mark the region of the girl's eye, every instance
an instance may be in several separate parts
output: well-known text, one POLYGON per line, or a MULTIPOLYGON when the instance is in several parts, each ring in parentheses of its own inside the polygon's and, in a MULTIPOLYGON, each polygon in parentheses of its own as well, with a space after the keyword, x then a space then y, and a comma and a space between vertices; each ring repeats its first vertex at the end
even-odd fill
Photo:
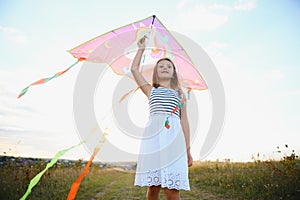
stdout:
POLYGON ((169 65, 168 68, 169 68, 173 67, 169 65))

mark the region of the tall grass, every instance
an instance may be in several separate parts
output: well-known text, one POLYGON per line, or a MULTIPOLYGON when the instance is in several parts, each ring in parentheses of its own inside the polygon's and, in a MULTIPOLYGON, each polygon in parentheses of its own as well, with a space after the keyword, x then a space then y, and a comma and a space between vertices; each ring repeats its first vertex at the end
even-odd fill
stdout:
MULTIPOLYGON (((279 160, 274 160, 262 161, 256 157, 253 162, 245 163, 233 163, 228 160, 223 162, 213 162, 209 161, 201 162, 196 162, 194 166, 189 169, 191 191, 181 191, 182 199, 287 199, 300 199, 300 162, 298 157, 293 150, 290 155, 285 155, 279 160)), ((145 199, 146 192, 146 188, 134 187, 134 170, 128 171, 111 168, 100 168, 99 165, 93 164, 88 174, 83 180, 79 189, 76 199, 86 199, 90 200, 101 199, 145 199)), ((45 167, 47 163, 42 160, 35 162, 24 162, 24 159, 18 158, 10 159, 0 165, 0 199, 7 200, 14 199, 18 199, 24 194, 31 179, 45 167)), ((76 162, 71 164, 57 164, 52 168, 48 170, 33 190, 27 199, 66 199, 70 188, 72 184, 83 170, 83 163, 81 159, 76 162)), ((161 199, 164 199, 163 191, 160 193, 161 199)))
MULTIPOLYGON (((242 163, 233 163, 228 160, 224 162, 212 162, 200 163, 199 165, 195 166, 190 169, 190 181, 195 184, 196 188, 214 193, 219 194, 227 198, 248 199, 300 199, 300 161, 294 150, 288 155, 283 155, 280 160, 273 160, 261 161, 258 153, 258 157, 253 157, 254 162, 242 163)), ((277 153, 283 153, 277 146, 277 153)), ((288 149, 288 144, 284 146, 288 149)))

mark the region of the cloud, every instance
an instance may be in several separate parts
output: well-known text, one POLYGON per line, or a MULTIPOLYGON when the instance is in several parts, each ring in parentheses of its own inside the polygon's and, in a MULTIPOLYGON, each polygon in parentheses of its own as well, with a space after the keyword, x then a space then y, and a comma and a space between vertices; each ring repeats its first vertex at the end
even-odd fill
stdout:
POLYGON ((15 43, 22 44, 28 44, 29 41, 27 36, 23 35, 19 35, 17 36, 16 36, 12 38, 15 43))
POLYGON ((224 49, 230 46, 228 43, 215 41, 210 43, 209 43, 206 50, 211 53, 219 53, 224 49))
POLYGON ((272 70, 266 73, 265 77, 267 80, 271 80, 278 81, 284 79, 284 74, 281 70, 275 69, 272 70))
POLYGON ((19 30, 15 28, 11 27, 7 27, 3 26, 0 25, 0 32, 2 32, 6 35, 9 40, 17 44, 25 45, 28 44, 29 41, 27 36, 23 34, 21 34, 19 30))
POLYGON ((198 5, 194 7, 193 8, 182 11, 179 13, 179 17, 180 23, 183 29, 188 30, 210 30, 218 28, 223 26, 228 20, 228 15, 215 13, 210 11, 208 7, 202 5, 198 5))
POLYGON ((292 96, 296 97, 294 96, 299 96, 300 98, 300 89, 298 88, 296 89, 290 89, 287 93, 288 95, 292 96))
MULTIPOLYGON (((285 109, 281 110, 281 106, 289 107, 284 102, 288 97, 282 94, 277 94, 279 90, 273 90, 279 85, 275 84, 268 84, 265 77, 268 77, 268 80, 276 81, 284 80, 287 76, 283 70, 277 69, 270 70, 261 77, 258 73, 243 67, 243 63, 239 63, 234 57, 226 54, 217 53, 212 55, 211 57, 218 69, 224 85, 226 97, 226 117, 223 134, 214 151, 219 154, 211 153, 210 158, 223 156, 227 154, 231 158, 244 160, 251 158, 251 154, 257 152, 270 153, 276 146, 276 144, 282 144, 282 140, 291 145, 297 145, 295 138, 298 138, 294 133, 298 132, 294 122, 299 120, 298 116, 292 116, 289 109, 285 109), (243 153, 237 152, 238 148, 243 149, 243 153), (273 98, 278 96, 278 100, 273 98)), ((221 49, 226 48, 226 44, 215 42, 209 45, 211 49, 221 49)), ((291 95, 298 95, 300 91, 296 89, 291 91, 291 95)), ((293 110, 297 109, 295 106, 293 110)))
POLYGON ((8 133, 9 132, 15 132, 13 133, 18 132, 22 132, 26 131, 26 130, 20 127, 19 127, 12 125, 8 125, 2 126, 1 124, 0 128, 0 132, 8 133))
POLYGON ((6 33, 16 33, 17 31, 17 29, 9 27, 5 27, 0 25, 0 31, 6 33))
POLYGON ((185 31, 198 30, 213 30, 222 27, 227 23, 232 12, 239 11, 247 11, 252 10, 255 6, 255 0, 250 0, 246 1, 244 0, 240 0, 233 4, 229 5, 216 3, 208 5, 202 4, 198 4, 191 6, 187 7, 187 0, 180 0, 176 6, 178 13, 181 29, 184 29, 185 31))
POLYGON ((232 6, 221 4, 214 4, 207 7, 211 10, 228 11, 231 11, 232 10, 232 6))
POLYGON ((252 10, 255 6, 255 1, 253 0, 246 0, 248 1, 242 0, 240 0, 232 7, 236 10, 245 11, 252 10))
POLYGON ((16 80, 21 80, 24 73, 14 73, 12 69, 11 71, 5 70, 0 70, 0 132, 5 133, 18 133, 26 131, 30 131, 32 128, 27 124, 29 120, 35 117, 39 116, 39 113, 29 104, 31 103, 22 102, 17 98, 17 94, 15 90, 15 86, 17 85, 16 80))
POLYGON ((183 8, 187 2, 189 0, 181 0, 177 3, 176 7, 178 10, 183 8))

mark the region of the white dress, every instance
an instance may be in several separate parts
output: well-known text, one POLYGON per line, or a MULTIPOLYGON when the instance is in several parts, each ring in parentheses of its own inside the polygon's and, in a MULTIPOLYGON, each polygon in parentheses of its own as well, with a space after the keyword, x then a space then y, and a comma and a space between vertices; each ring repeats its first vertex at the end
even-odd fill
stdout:
POLYGON ((138 160, 134 185, 141 186, 156 186, 161 185, 162 188, 166 188, 180 190, 190 190, 188 175, 188 168, 186 146, 184 135, 180 123, 180 111, 178 110, 172 114, 170 113, 180 102, 177 91, 168 88, 158 87, 151 90, 149 102, 150 112, 149 120, 146 127, 142 138, 140 152, 138 160), (169 130, 165 126, 165 122, 167 117, 170 125, 169 130))

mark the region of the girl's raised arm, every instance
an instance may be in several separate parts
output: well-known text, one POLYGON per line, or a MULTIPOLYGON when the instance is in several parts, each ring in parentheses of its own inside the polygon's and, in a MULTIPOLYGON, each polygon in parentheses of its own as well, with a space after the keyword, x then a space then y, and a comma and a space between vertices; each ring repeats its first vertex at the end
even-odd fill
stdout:
POLYGON ((136 82, 143 92, 149 99, 150 96, 150 92, 152 88, 152 86, 148 83, 140 72, 139 69, 140 64, 143 53, 145 49, 145 37, 144 37, 139 40, 138 45, 139 48, 136 54, 132 63, 131 70, 131 72, 136 82))

